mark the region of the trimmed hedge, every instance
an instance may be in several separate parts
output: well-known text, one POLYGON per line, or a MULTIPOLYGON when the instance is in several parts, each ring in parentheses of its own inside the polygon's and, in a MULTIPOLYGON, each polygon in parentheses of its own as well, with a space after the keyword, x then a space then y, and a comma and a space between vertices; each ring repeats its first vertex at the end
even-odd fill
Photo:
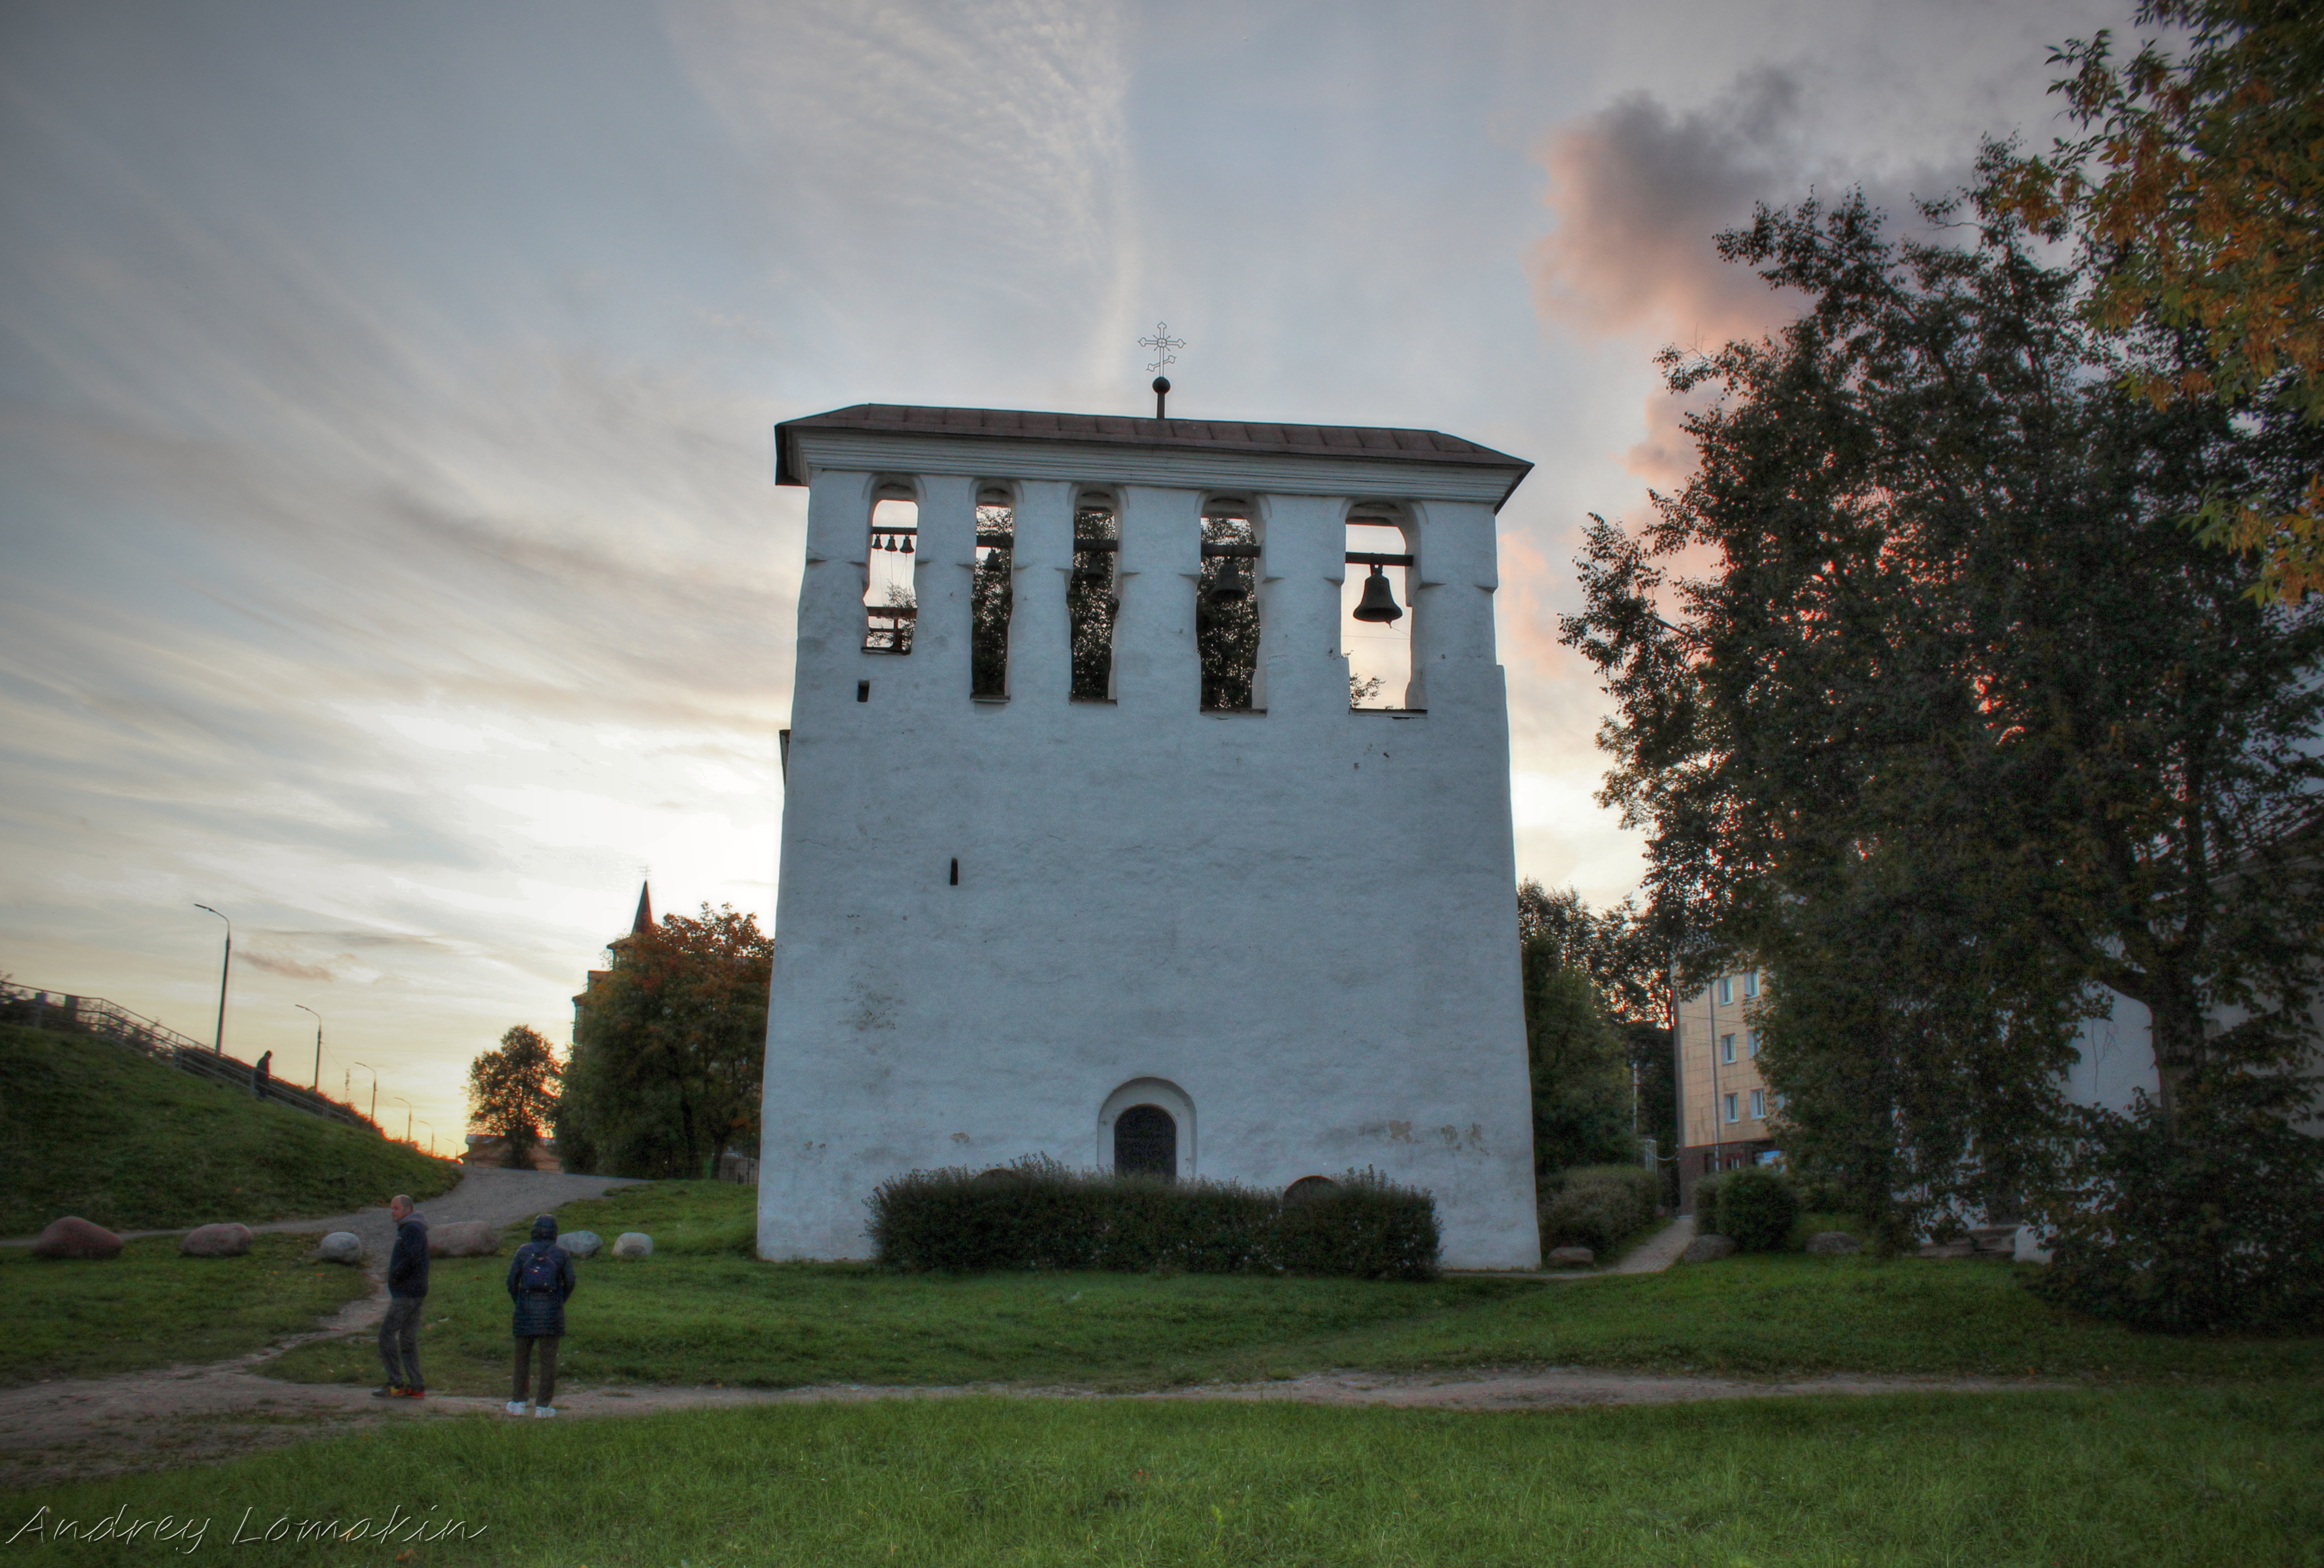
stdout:
POLYGON ((1345 1173, 1332 1187, 1295 1199, 1232 1184, 1076 1172, 1053 1160, 1034 1157, 982 1174, 961 1167, 913 1172, 881 1184, 872 1198, 869 1231, 881 1264, 907 1270, 1071 1269, 1342 1275, 1370 1278, 1428 1279, 1435 1275, 1441 1234, 1430 1195, 1400 1187, 1370 1171, 1345 1173))
POLYGON ((1803 1205, 1789 1175, 1775 1167, 1752 1165, 1701 1178, 1692 1191, 1699 1232, 1725 1235, 1746 1253, 1785 1250, 1803 1205))
POLYGON ((1546 1178, 1539 1214, 1541 1245, 1545 1251, 1559 1246, 1585 1246, 1602 1255, 1653 1222, 1657 1213, 1661 1183, 1656 1173, 1631 1165, 1579 1167, 1546 1178))

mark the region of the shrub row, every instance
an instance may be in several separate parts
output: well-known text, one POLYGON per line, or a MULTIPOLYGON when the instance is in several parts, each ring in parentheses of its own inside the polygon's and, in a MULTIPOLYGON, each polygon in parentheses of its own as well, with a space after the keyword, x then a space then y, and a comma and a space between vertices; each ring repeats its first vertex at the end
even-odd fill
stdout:
POLYGON ((1693 1192, 1699 1232, 1727 1236, 1742 1251, 1775 1251, 1785 1248, 1802 1207, 1791 1178, 1777 1167, 1749 1166, 1699 1179, 1693 1192))
POLYGON ((1309 1188, 1296 1198, 1228 1183, 1181 1181, 1078 1171, 1035 1156, 983 1174, 959 1168, 914 1172, 882 1184, 872 1198, 869 1233, 882 1264, 910 1270, 1075 1269, 1340 1275, 1370 1278, 1426 1279, 1435 1274, 1441 1236, 1432 1198, 1366 1172, 1349 1172, 1331 1186, 1309 1188))
POLYGON ((1577 1167, 1544 1178, 1539 1215, 1541 1243, 1545 1251, 1557 1247, 1583 1246, 1603 1255, 1653 1222, 1657 1213, 1661 1183, 1656 1174, 1637 1166, 1610 1165, 1577 1167))

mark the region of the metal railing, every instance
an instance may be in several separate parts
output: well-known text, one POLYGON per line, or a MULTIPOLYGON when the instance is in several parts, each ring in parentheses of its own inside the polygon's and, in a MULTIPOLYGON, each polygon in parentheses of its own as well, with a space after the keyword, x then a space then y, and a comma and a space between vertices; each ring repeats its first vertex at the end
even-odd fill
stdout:
MULTIPOLYGON (((0 1022, 22 1024, 53 1031, 89 1035, 142 1053, 190 1074, 248 1093, 254 1072, 252 1065, 105 999, 45 992, 0 981, 0 1022)), ((354 1126, 378 1128, 352 1107, 279 1078, 268 1078, 265 1097, 300 1111, 354 1126)))

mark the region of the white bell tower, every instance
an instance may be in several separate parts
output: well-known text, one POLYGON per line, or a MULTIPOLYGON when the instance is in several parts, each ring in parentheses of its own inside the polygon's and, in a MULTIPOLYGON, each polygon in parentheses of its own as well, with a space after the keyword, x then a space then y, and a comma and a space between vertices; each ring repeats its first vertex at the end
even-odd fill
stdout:
POLYGON ((1435 1195, 1448 1266, 1523 1269, 1538 1263, 1526 1065, 1517 960, 1505 687, 1494 650, 1495 513, 1531 465, 1437 432, 861 405, 777 427, 777 482, 810 490, 765 1076, 759 1251, 769 1259, 869 1257, 866 1200, 881 1180, 920 1167, 990 1167, 1027 1154, 1270 1187, 1366 1167, 1435 1195), (1343 627, 1377 633, 1388 673, 1352 698, 1343 627), (1404 621, 1348 622, 1348 605, 1370 576, 1370 614, 1404 621))

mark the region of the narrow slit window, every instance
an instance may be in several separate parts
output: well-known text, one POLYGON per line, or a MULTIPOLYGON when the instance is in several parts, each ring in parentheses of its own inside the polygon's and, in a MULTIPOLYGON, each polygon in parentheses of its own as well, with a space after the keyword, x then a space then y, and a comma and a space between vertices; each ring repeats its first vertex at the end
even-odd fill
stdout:
POLYGON ((1074 563, 1067 582, 1067 607, 1070 628, 1071 698, 1083 701, 1111 701, 1113 634, 1119 609, 1118 581, 1119 523, 1111 497, 1092 492, 1082 496, 1075 504, 1074 563))
POLYGON ((865 652, 909 654, 918 610, 914 567, 917 560, 917 503, 890 498, 879 500, 872 509, 864 594, 865 632, 863 646, 865 652))
POLYGON ((1412 678, 1408 542, 1400 522, 1385 513, 1351 517, 1346 529, 1346 568, 1342 595, 1342 646, 1349 660, 1350 704, 1355 709, 1403 710, 1412 706, 1409 693, 1412 678))
POLYGON ((1202 520, 1202 573, 1197 586, 1196 637, 1201 663, 1201 707, 1207 711, 1250 711, 1253 708, 1261 630, 1259 584, 1262 558, 1256 530, 1247 508, 1235 503, 1213 503, 1202 520))
POLYGON ((1013 509, 995 496, 977 505, 974 566, 972 582, 972 695, 977 698, 1000 699, 1007 696, 1010 623, 1013 608, 1013 509))

